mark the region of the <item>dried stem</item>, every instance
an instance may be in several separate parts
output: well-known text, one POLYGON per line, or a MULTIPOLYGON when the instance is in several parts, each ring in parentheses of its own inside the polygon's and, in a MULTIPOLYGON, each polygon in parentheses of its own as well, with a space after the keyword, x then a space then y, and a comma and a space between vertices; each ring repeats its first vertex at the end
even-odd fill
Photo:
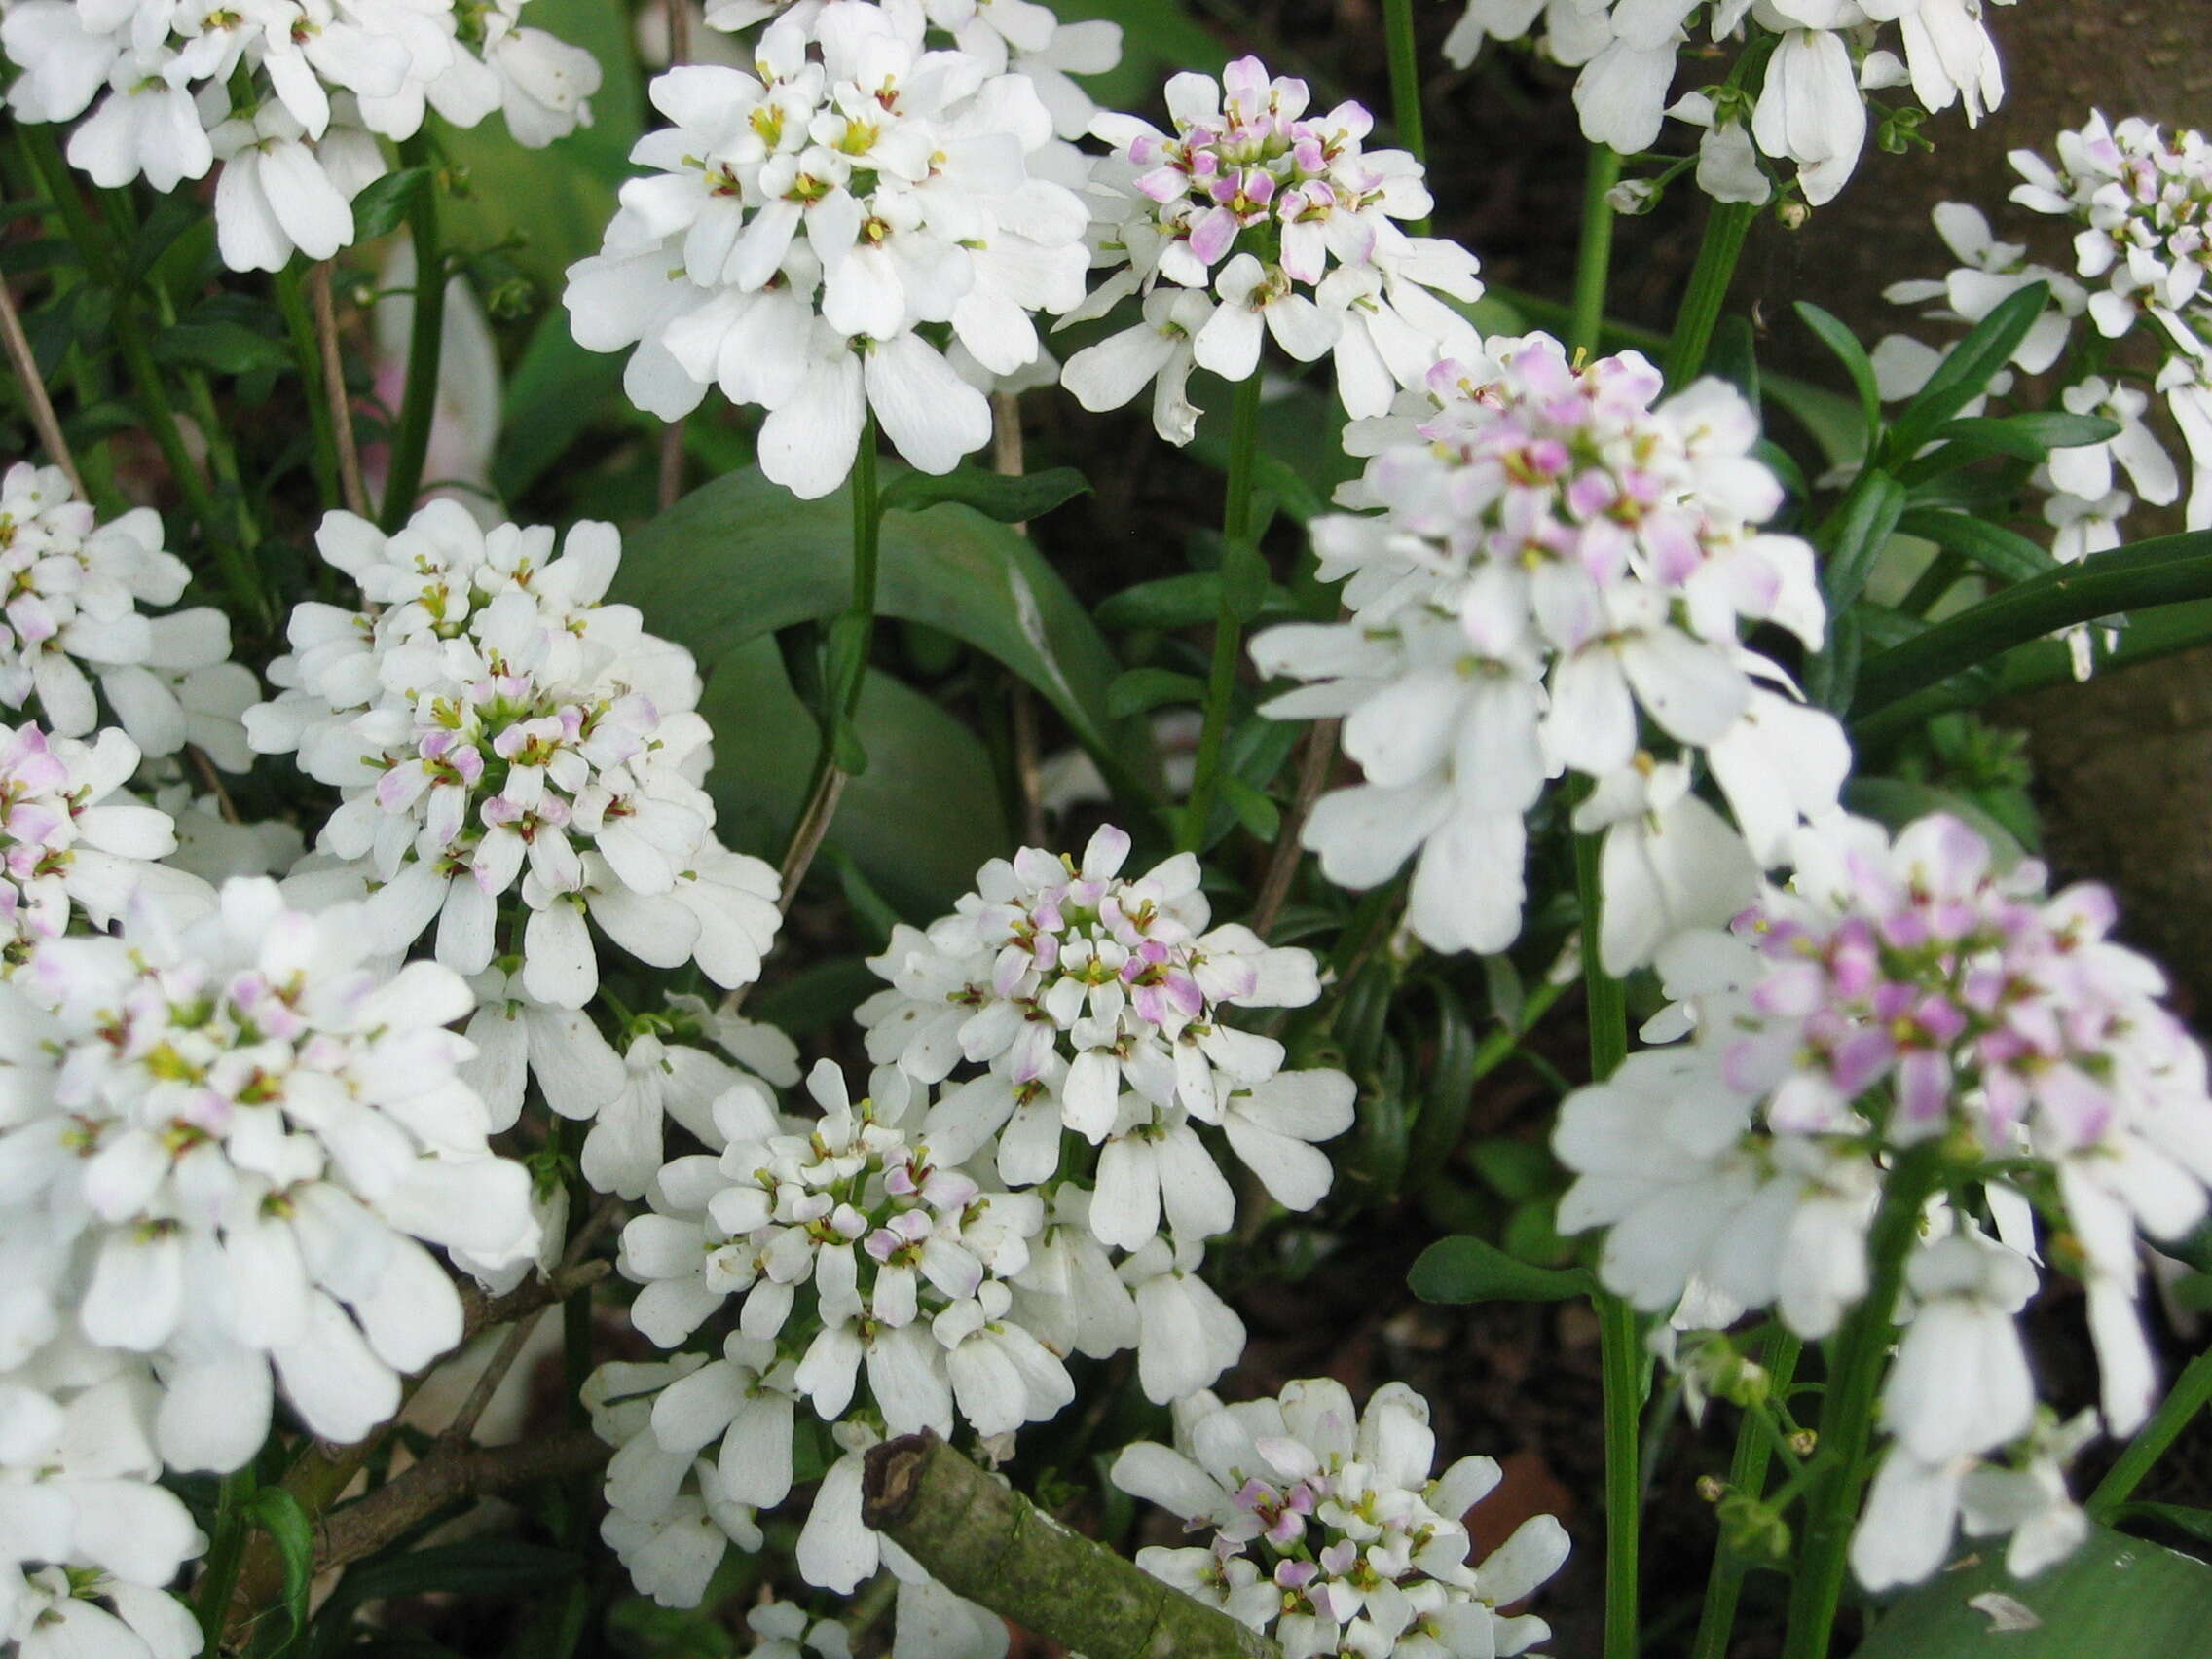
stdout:
POLYGON ((196 745, 186 745, 184 753, 205 788, 216 800, 220 814, 225 822, 236 825, 244 822, 219 773, 208 755, 196 745))
POLYGON ((903 1547, 947 1588, 1045 1639, 1098 1659, 1280 1659, 1276 1645, 1258 1632, 1146 1574, 1131 1562, 1056 1521, 930 1432, 888 1441, 867 1452, 864 1479, 864 1518, 868 1526, 903 1547))
POLYGON ((12 368, 21 387, 34 427, 51 460, 64 472, 78 499, 89 499, 81 474, 64 438, 12 294, 5 282, 0 280, 0 334, 12 368))
POLYGON ((1296 792, 1288 811, 1283 815, 1263 882, 1248 923, 1263 939, 1268 937, 1288 895, 1302 856, 1301 831, 1314 802, 1326 783, 1336 756, 1340 719, 1328 719, 1314 722, 1306 738, 1296 792))
POLYGON ((336 442, 343 499, 349 511, 365 518, 373 513, 364 483, 339 346, 330 262, 323 260, 309 269, 308 283, 323 372, 322 377, 336 442))

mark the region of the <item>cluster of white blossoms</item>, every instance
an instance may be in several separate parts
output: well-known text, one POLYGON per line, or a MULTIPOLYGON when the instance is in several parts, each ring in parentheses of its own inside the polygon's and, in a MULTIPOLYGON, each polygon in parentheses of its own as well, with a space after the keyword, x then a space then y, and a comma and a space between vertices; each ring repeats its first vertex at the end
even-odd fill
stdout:
MULTIPOLYGON (((1123 876, 1129 837, 1110 825, 1095 832, 1079 862, 1033 847, 983 866, 975 891, 926 932, 902 924, 870 967, 892 983, 857 1011, 873 1060, 932 1086, 966 1068, 971 1075, 944 1089, 923 1127, 933 1153, 955 1163, 986 1157, 1009 1187, 1049 1189, 1056 1215, 1088 1229, 1090 1251, 1069 1239, 1053 1282, 1072 1297, 1079 1278, 1103 1287, 1114 1279, 1101 1245, 1133 1253, 1123 1272, 1186 1274, 1204 1240, 1234 1226, 1236 1198, 1200 1128, 1216 1129, 1275 1198, 1291 1209, 1309 1209, 1328 1193, 1332 1167, 1317 1144, 1350 1127, 1354 1086, 1341 1072, 1285 1069, 1282 1044, 1228 1022, 1233 1010, 1302 1008, 1320 994, 1316 963, 1309 951, 1270 947, 1243 925, 1212 926, 1196 857, 1179 853, 1140 877, 1123 876), (1089 1168, 1068 1164, 1063 1130, 1097 1152, 1089 1168)), ((1241 1346, 1240 1330, 1186 1351, 1188 1365, 1241 1346)), ((1219 1366, 1156 1395, 1163 1401, 1211 1381, 1219 1366)), ((1234 1318, 1208 1295, 1200 1325, 1234 1318)), ((1086 1322, 1072 1306, 1054 1325, 1086 1322)))
POLYGON ((389 1417, 398 1402, 397 1373, 416 1371, 459 1341, 462 1311, 451 1279, 424 1245, 444 1246, 461 1265, 495 1269, 537 1250, 526 1169, 488 1151, 485 1107, 457 1074, 468 1046, 446 1026, 469 1012, 470 995, 459 977, 429 962, 380 970, 353 906, 309 914, 288 907, 271 881, 234 880, 188 918, 183 905, 135 904, 121 936, 53 939, 0 991, 6 1060, 0 1076, 0 1198, 10 1218, 0 1241, 8 1287, 0 1302, 0 1358, 12 1363, 67 1331, 97 1346, 155 1358, 162 1381, 154 1442, 171 1468, 233 1470, 258 1451, 268 1431, 275 1382, 313 1432, 351 1442, 389 1417))
MULTIPOLYGON (((783 1116, 758 1085, 741 1080, 714 1100, 700 1137, 718 1151, 679 1158, 660 1169, 647 1196, 651 1206, 622 1232, 620 1269, 643 1286, 630 1311, 637 1329, 661 1347, 678 1347, 737 1300, 719 1359, 688 1351, 660 1364, 604 1366, 586 1390, 600 1434, 617 1448, 608 1473, 606 1535, 644 1591, 670 1605, 695 1604, 728 1543, 759 1548, 757 1515, 791 1496, 801 1406, 828 1426, 842 1454, 824 1476, 797 1541, 796 1565, 807 1581, 844 1595, 886 1562, 918 1588, 927 1575, 861 1523, 861 1456, 885 1435, 966 1426, 989 1442, 1057 1414, 1075 1395, 1065 1365, 1013 1314, 1013 1280, 1028 1269, 1045 1211, 1038 1197, 994 1191, 933 1154, 918 1134, 922 1093, 893 1069, 876 1072, 871 1096, 853 1102, 835 1065, 824 1061, 807 1079, 819 1115, 783 1116)), ((914 1591, 965 1606, 935 1585, 914 1591)))
POLYGON ((1816 206, 1833 199, 1855 170, 1867 139, 1869 107, 1890 118, 1869 94, 1907 86, 1922 111, 1933 114, 1960 104, 1971 127, 2002 101, 2005 82, 1995 46, 1984 25, 1980 0, 1471 0, 1444 49, 1455 63, 1469 63, 1485 39, 1519 40, 1541 25, 1538 46, 1557 62, 1580 69, 1573 94, 1585 137, 1632 155, 1651 149, 1668 115, 1703 129, 1696 177, 1701 190, 1720 201, 1763 204, 1773 193, 1767 162, 1790 165, 1805 202, 1816 206), (1707 74, 1722 68, 1691 42, 1701 29, 1715 43, 1735 42, 1737 62, 1717 83, 1689 90, 1669 103, 1684 47, 1707 74), (1875 44, 1881 24, 1897 23, 1903 55, 1875 44))
POLYGON ((1500 1467, 1488 1456, 1464 1456, 1432 1480, 1435 1442, 1426 1402, 1403 1383, 1386 1383, 1359 1413, 1342 1383, 1318 1378, 1287 1383, 1278 1397, 1228 1405, 1204 1391, 1176 1404, 1174 1447, 1140 1442, 1122 1451, 1110 1471, 1114 1485, 1177 1516, 1185 1531, 1213 1533, 1202 1546, 1143 1548, 1137 1564, 1156 1577, 1273 1638, 1287 1659, 1491 1659, 1522 1653, 1551 1634, 1541 1618, 1496 1611, 1526 1598, 1554 1574, 1568 1554, 1567 1534, 1554 1517, 1533 1516, 1480 1567, 1468 1562, 1469 1538, 1462 1517, 1499 1483, 1500 1467))
POLYGON ((763 472, 801 498, 823 497, 843 482, 871 419, 912 465, 941 474, 990 438, 989 401, 944 355, 945 333, 988 376, 1012 375, 1039 358, 1035 313, 1069 311, 1083 298, 1085 205, 1069 189, 1033 170, 1030 160, 1055 141, 1053 121, 1031 79, 963 50, 930 50, 918 0, 831 0, 785 12, 757 37, 755 73, 717 65, 678 66, 652 83, 651 101, 675 125, 645 135, 631 157, 651 172, 625 185, 601 253, 571 267, 565 299, 578 343, 604 352, 635 348, 624 381, 632 401, 666 420, 683 416, 717 384, 730 401, 766 410, 756 448, 763 472))
MULTIPOLYGON (((463 976, 509 972, 490 996, 579 1011, 591 1002, 601 979, 594 930, 642 963, 668 970, 691 961, 723 988, 752 983, 779 924, 776 872, 714 838, 715 808, 703 788, 711 733, 695 710, 700 683, 689 653, 644 631, 636 608, 600 602, 620 559, 612 527, 579 522, 555 555, 552 530, 502 525, 487 532, 457 502, 431 501, 392 536, 346 512, 327 515, 316 536, 324 558, 358 583, 361 609, 303 601, 289 619, 290 651, 268 670, 281 695, 246 712, 248 738, 262 754, 297 753, 303 772, 341 791, 342 803, 318 830, 319 881, 370 887, 362 920, 376 948, 395 957, 435 925, 435 959, 463 976)), ((527 1061, 570 1115, 587 1116, 605 1101, 578 1097, 583 1079, 560 1076, 562 1044, 525 1043, 527 1061)), ((581 1037, 582 1022, 555 1019, 543 1031, 581 1037)))
POLYGON ((173 756, 190 741, 226 769, 242 770, 249 761, 239 729, 239 713, 256 692, 251 671, 231 661, 229 618, 210 606, 147 616, 137 608, 173 606, 185 591, 190 573, 183 561, 164 549, 161 517, 150 508, 135 508, 104 527, 73 492, 62 470, 18 461, 0 479, 0 704, 19 711, 33 709, 50 734, 85 738, 99 723, 100 702, 148 759, 173 756))
POLYGON ((1769 889, 1725 931, 1683 933, 1660 954, 1658 969, 1678 1005, 1648 1036, 1689 1031, 1689 1043, 1643 1051, 1566 1102, 1554 1147, 1578 1177, 1559 1208, 1563 1232, 1604 1227, 1602 1278, 1640 1307, 1704 1325, 1768 1305, 1801 1338, 1824 1339, 1869 1290, 1868 1229, 1902 1161, 1933 1159, 1934 1218, 1904 1267, 1913 1312, 1883 1399, 1883 1422, 1895 1436, 1856 1549, 1861 1577, 1877 1586, 1924 1577, 1940 1564, 1961 1512, 1975 1531, 2036 1523, 2014 1559, 2040 1566, 2080 1530, 2065 1520, 2063 1486, 2046 1478, 2055 1430, 2041 1420, 2014 1316, 2037 1286, 2036 1215, 2069 1243, 2049 1259, 2083 1280, 2108 1428, 2125 1434, 2144 1420, 2156 1394, 2155 1363, 2137 1312, 2140 1238, 2174 1239, 2204 1218, 2212 1176, 2212 1109, 2203 1051, 2157 1000, 2164 982, 2152 963, 2109 939, 2115 911, 2104 889, 2080 885, 2047 897, 2040 865, 1998 869, 1982 837, 1952 817, 1923 818, 1893 839, 1878 825, 1838 815, 1794 836, 1791 885, 1769 889))
POLYGON ((187 1659, 203 1645, 192 1612, 166 1590, 185 1563, 207 1546, 181 1500, 155 1483, 163 1465, 151 1434, 158 1390, 142 1360, 64 1337, 0 1371, 0 1641, 28 1659, 59 1659, 78 1653, 128 1659, 187 1659))
POLYGON ((17 0, 0 22, 0 48, 20 72, 7 93, 11 113, 22 122, 67 123, 92 110, 66 142, 68 162, 104 188, 142 178, 162 192, 203 177, 221 162, 214 199, 219 250, 231 270, 280 270, 296 251, 324 260, 355 239, 351 198, 387 169, 378 139, 406 139, 422 129, 426 108, 459 127, 472 126, 498 109, 518 142, 541 147, 588 121, 601 71, 589 54, 518 22, 524 0, 252 0, 217 7, 189 7, 154 0, 17 0))
POLYGON ((1091 129, 1116 149, 1091 166, 1094 265, 1113 272, 1062 324, 1104 315, 1124 297, 1143 297, 1139 322, 1073 355, 1062 370, 1065 387, 1088 410, 1118 409, 1154 385, 1154 424, 1161 438, 1180 445, 1193 439, 1198 411, 1187 399, 1187 383, 1194 365, 1239 382, 1257 373, 1266 337, 1300 363, 1331 354, 1342 403, 1355 417, 1382 415, 1400 387, 1416 386, 1438 357, 1471 351, 1474 330, 1438 293, 1468 302, 1482 294, 1474 256, 1447 240, 1409 236, 1398 221, 1424 219, 1432 206, 1419 162, 1407 151, 1365 149, 1374 117, 1355 101, 1310 115, 1306 83, 1270 74, 1256 57, 1230 63, 1221 82, 1198 73, 1179 73, 1165 88, 1172 134, 1131 115, 1102 114, 1091 129))
MULTIPOLYGON (((2013 292, 2039 281, 2048 285, 2051 300, 2011 357, 2011 366, 2026 375, 2063 374, 2059 402, 2067 412, 2109 419, 2119 430, 2104 441, 2054 450, 2036 475, 2055 557, 2066 563, 2117 547, 2137 501, 2164 507, 2182 499, 2183 476, 2169 446, 2176 433, 2190 458, 2193 480, 2185 510, 2189 529, 2212 528, 2212 141, 2194 129, 2169 137, 2156 125, 2133 117, 2113 125, 2094 112, 2082 129, 2058 134, 2056 167, 2032 150, 2013 151, 2010 160, 2024 181, 2011 192, 2012 203, 2072 227, 2071 266, 2062 270, 2034 261, 2026 244, 1997 240, 1984 214, 1966 203, 1944 203, 1935 211, 1936 228, 1960 264, 1942 278, 1896 283, 1885 294, 1899 304, 1929 305, 1932 320, 1972 324, 2013 292), (2163 434, 2152 424, 2155 401, 2161 403, 2173 430, 2163 434)), ((1873 355, 1885 398, 1917 394, 1949 350, 1899 334, 1881 341, 1873 355)), ((2089 635, 2074 635, 2078 673, 2089 671, 2089 635)), ((2013 384, 2009 371, 1991 384, 2001 398, 2013 384)))
POLYGON ((1343 579, 1348 622, 1276 626, 1251 645, 1262 672, 1312 682, 1265 705, 1276 719, 1344 717, 1343 744, 1367 780, 1322 796, 1303 830, 1330 881, 1374 887, 1415 857, 1408 924, 1434 948, 1497 952, 1518 937, 1524 899, 1525 820, 1549 779, 1570 770, 1592 780, 1574 828, 1604 832, 1602 955, 1609 972, 1626 972, 1682 926, 1722 921, 1753 896, 1757 867, 1779 864, 1800 819, 1832 807, 1850 761, 1847 742, 1832 719, 1792 699, 1781 670, 1740 644, 1745 620, 1772 622, 1818 649, 1825 624, 1809 544, 1758 528, 1782 503, 1781 484, 1753 454, 1757 417, 1734 388, 1708 378, 1664 400, 1657 369, 1634 352, 1572 367, 1556 340, 1493 338, 1479 358, 1439 364, 1407 415, 1357 436, 1373 458, 1343 502, 1382 512, 1317 519, 1312 531, 1324 579, 1343 579), (1736 814, 1735 828, 1691 792, 1691 763, 1701 753, 1736 814))

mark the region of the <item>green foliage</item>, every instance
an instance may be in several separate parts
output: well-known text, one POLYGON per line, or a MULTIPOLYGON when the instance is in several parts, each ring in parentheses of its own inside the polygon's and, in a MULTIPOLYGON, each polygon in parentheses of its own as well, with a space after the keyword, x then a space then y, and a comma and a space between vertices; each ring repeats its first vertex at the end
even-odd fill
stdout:
POLYGON ((2212 1624, 2212 1567, 2170 1550, 2097 1527, 2077 1555, 2028 1580, 2015 1580, 2004 1569, 2002 1543, 1972 1553, 1965 1563, 1884 1606, 1870 1638, 1857 1651, 1856 1659, 2087 1659, 2093 1655, 2184 1656, 2203 1651, 2206 1628, 2212 1624))
POLYGON ((1559 1270, 1536 1267, 1477 1236, 1461 1235, 1438 1240, 1421 1252, 1408 1279, 1416 1295, 1432 1303, 1461 1304, 1491 1301, 1542 1302, 1581 1299, 1593 1294, 1596 1287, 1589 1273, 1581 1270, 1559 1270))

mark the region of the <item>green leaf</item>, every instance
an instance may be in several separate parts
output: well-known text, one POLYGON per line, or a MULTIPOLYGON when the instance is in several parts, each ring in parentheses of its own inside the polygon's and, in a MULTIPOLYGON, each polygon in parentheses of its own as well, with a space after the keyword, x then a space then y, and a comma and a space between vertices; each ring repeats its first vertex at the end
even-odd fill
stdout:
MULTIPOLYGON (((650 629, 690 648, 705 666, 774 630, 840 614, 850 603, 850 507, 845 494, 801 502, 751 468, 714 480, 630 536, 610 597, 640 607, 650 629)), ((1149 754, 1142 733, 1117 729, 1103 700, 1119 665, 1084 608, 1036 548, 1018 533, 949 502, 920 513, 887 512, 881 528, 878 613, 938 627, 1003 664, 1049 700, 1112 779, 1138 791, 1127 756, 1149 754)))
POLYGON ((1475 1084, 1478 1043, 1462 998, 1452 986, 1439 982, 1433 988, 1438 1014, 1428 1078, 1411 1138, 1409 1163, 1413 1186, 1419 1192, 1445 1176, 1463 1137, 1475 1084))
MULTIPOLYGON (((856 723, 870 761, 865 773, 848 781, 825 844, 848 857, 868 882, 908 918, 940 915, 971 885, 978 866, 1013 849, 988 753, 968 727, 937 704, 890 676, 872 672, 865 682, 856 723)), ((717 804, 718 831, 728 845, 776 861, 811 787, 819 730, 789 683, 773 641, 758 640, 722 655, 709 681, 700 711, 715 732, 714 763, 706 784, 717 804)))
POLYGON ((567 309, 555 306, 541 318, 509 378, 503 394, 500 430, 491 471, 493 487, 505 500, 513 501, 535 483, 604 412, 620 387, 625 362, 621 355, 589 351, 574 341, 567 309))
POLYGON ((1947 813, 1969 824, 1988 842, 1998 866, 2008 869, 2027 853, 2013 833, 1987 810, 1960 793, 1912 780, 1860 776, 1846 780, 1842 800, 1853 812, 1877 820, 1895 830, 1919 818, 1936 813, 1947 813))
POLYGON ((1247 831, 1262 841, 1272 842, 1280 829, 1280 813, 1273 800, 1263 792, 1233 773, 1224 773, 1219 782, 1221 797, 1247 831))
POLYGON ((1016 525, 1039 519, 1075 497, 1091 491, 1088 480, 1073 467, 1058 467, 1040 472, 1007 475, 966 465, 946 475, 933 475, 914 470, 902 474, 883 491, 880 503, 887 510, 918 511, 942 502, 957 502, 1002 524, 1016 525))
POLYGON ((1888 453, 1899 462, 1910 459, 1960 410, 1985 392, 1992 378, 2004 368, 2049 300, 2048 285, 2040 281, 2025 286, 1999 304, 1951 350, 1893 425, 1888 442, 1888 453))
POLYGON ((1481 1140, 1470 1150, 1470 1159, 1485 1181, 1506 1199, 1518 1203, 1531 1202, 1556 1191, 1560 1184, 1559 1165, 1544 1145, 1504 1135, 1481 1140))
POLYGON ((1463 1235, 1435 1241, 1419 1256, 1409 1275, 1409 1284, 1418 1297, 1430 1303, 1462 1304, 1486 1301, 1540 1302, 1569 1300, 1589 1295, 1594 1287, 1590 1275, 1581 1270, 1556 1270, 1533 1267, 1477 1236, 1463 1235))
POLYGON ((1869 357, 1846 323, 1816 305, 1800 301, 1792 307, 1800 319, 1841 362, 1857 393, 1864 424, 1865 445, 1869 450, 1881 431, 1881 401, 1875 372, 1869 357))
POLYGON ((1206 689, 1204 682, 1191 675, 1159 668, 1148 667, 1125 671, 1109 685, 1106 696, 1107 713, 1117 719, 1143 713, 1167 704, 1203 702, 1206 689))
MULTIPOLYGON (((1949 421, 1935 433, 1935 438, 1946 447, 1964 445, 1973 460, 2000 453, 2031 463, 2047 460, 2050 451, 2103 442, 2118 434, 2119 424, 2109 419, 2062 412, 2026 412, 2003 417, 1971 417, 1949 421)), ((1915 469, 1937 459, 1935 455, 1915 461, 1915 469)))
POLYGON ((314 1572, 313 1526, 295 1494, 278 1486, 266 1486, 257 1491, 244 1507, 256 1525, 269 1533, 276 1545, 283 1569, 283 1603, 293 1632, 304 1630, 308 1623, 310 1591, 314 1572))
POLYGON ((2072 625, 2145 608, 2212 599, 2212 532, 2194 532, 2131 544, 2017 584, 1926 629, 1908 641, 1865 658, 1849 710, 1854 721, 2024 644, 2072 625))
POLYGON ((1896 528, 1901 534, 1920 537, 1962 557, 1977 567, 2009 582, 2028 581, 2057 567, 2048 551, 2018 533, 1962 513, 1912 509, 1902 515, 1896 528))
POLYGON ((2153 1502, 2130 1502, 2120 1506, 2110 1518, 2117 1523, 2139 1522, 2169 1529, 2208 1544, 2212 1544, 2212 1510, 2173 1504, 2153 1502))
POLYGON ((226 375, 241 375, 255 370, 289 369, 293 356, 286 342, 234 321, 183 322, 159 330, 152 342, 152 353, 160 363, 205 368, 226 375))
POLYGON ((2204 1653, 2206 1625, 2212 1622, 2212 1568, 2191 1557, 2095 1527, 2086 1541, 2070 1559, 2023 1581, 2005 1571, 2002 1543, 1985 1542, 1960 1565, 1890 1604, 1855 1659, 2090 1659, 2094 1656, 2181 1656, 2204 1653), (2034 1625, 1995 1634, 1993 1612, 2014 1613, 2014 1607, 2034 1625), (2011 1606, 1984 1600, 2002 1596, 2011 1606))
POLYGON ((1822 535, 1826 552, 1822 571, 1823 583, 1831 615, 1845 611, 1862 591, 1876 560, 1898 525, 1907 503, 1903 486, 1883 471, 1870 469, 1859 479, 1822 535))
POLYGON ((1724 380, 1736 387, 1755 412, 1759 408, 1761 397, 1760 375, 1756 357, 1755 334, 1749 318, 1741 315, 1728 315, 1721 317, 1715 327, 1701 373, 1724 380))
POLYGON ((1215 621, 1220 608, 1221 575, 1216 570, 1165 577, 1136 584, 1105 600, 1094 612, 1099 625, 1106 628, 1170 630, 1201 625, 1215 621))
POLYGON ((352 200, 356 242, 368 242, 387 234, 401 226, 422 191, 431 186, 432 169, 426 166, 413 166, 387 173, 368 183, 352 200))

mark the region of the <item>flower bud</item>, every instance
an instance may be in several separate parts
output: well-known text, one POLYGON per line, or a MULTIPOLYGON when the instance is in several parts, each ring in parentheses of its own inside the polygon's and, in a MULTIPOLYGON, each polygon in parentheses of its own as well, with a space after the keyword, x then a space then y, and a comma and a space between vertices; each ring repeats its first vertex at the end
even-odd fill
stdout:
POLYGON ((1759 1563, 1779 1564, 1788 1559, 1792 1538, 1791 1529, 1777 1509, 1758 1498, 1737 1493, 1722 1499, 1717 1508, 1723 1548, 1732 1554, 1759 1563))
POLYGON ((1607 204, 1617 213, 1629 216, 1643 215, 1656 206, 1664 191, 1656 180, 1637 179, 1623 181, 1613 186, 1606 194, 1607 204))

